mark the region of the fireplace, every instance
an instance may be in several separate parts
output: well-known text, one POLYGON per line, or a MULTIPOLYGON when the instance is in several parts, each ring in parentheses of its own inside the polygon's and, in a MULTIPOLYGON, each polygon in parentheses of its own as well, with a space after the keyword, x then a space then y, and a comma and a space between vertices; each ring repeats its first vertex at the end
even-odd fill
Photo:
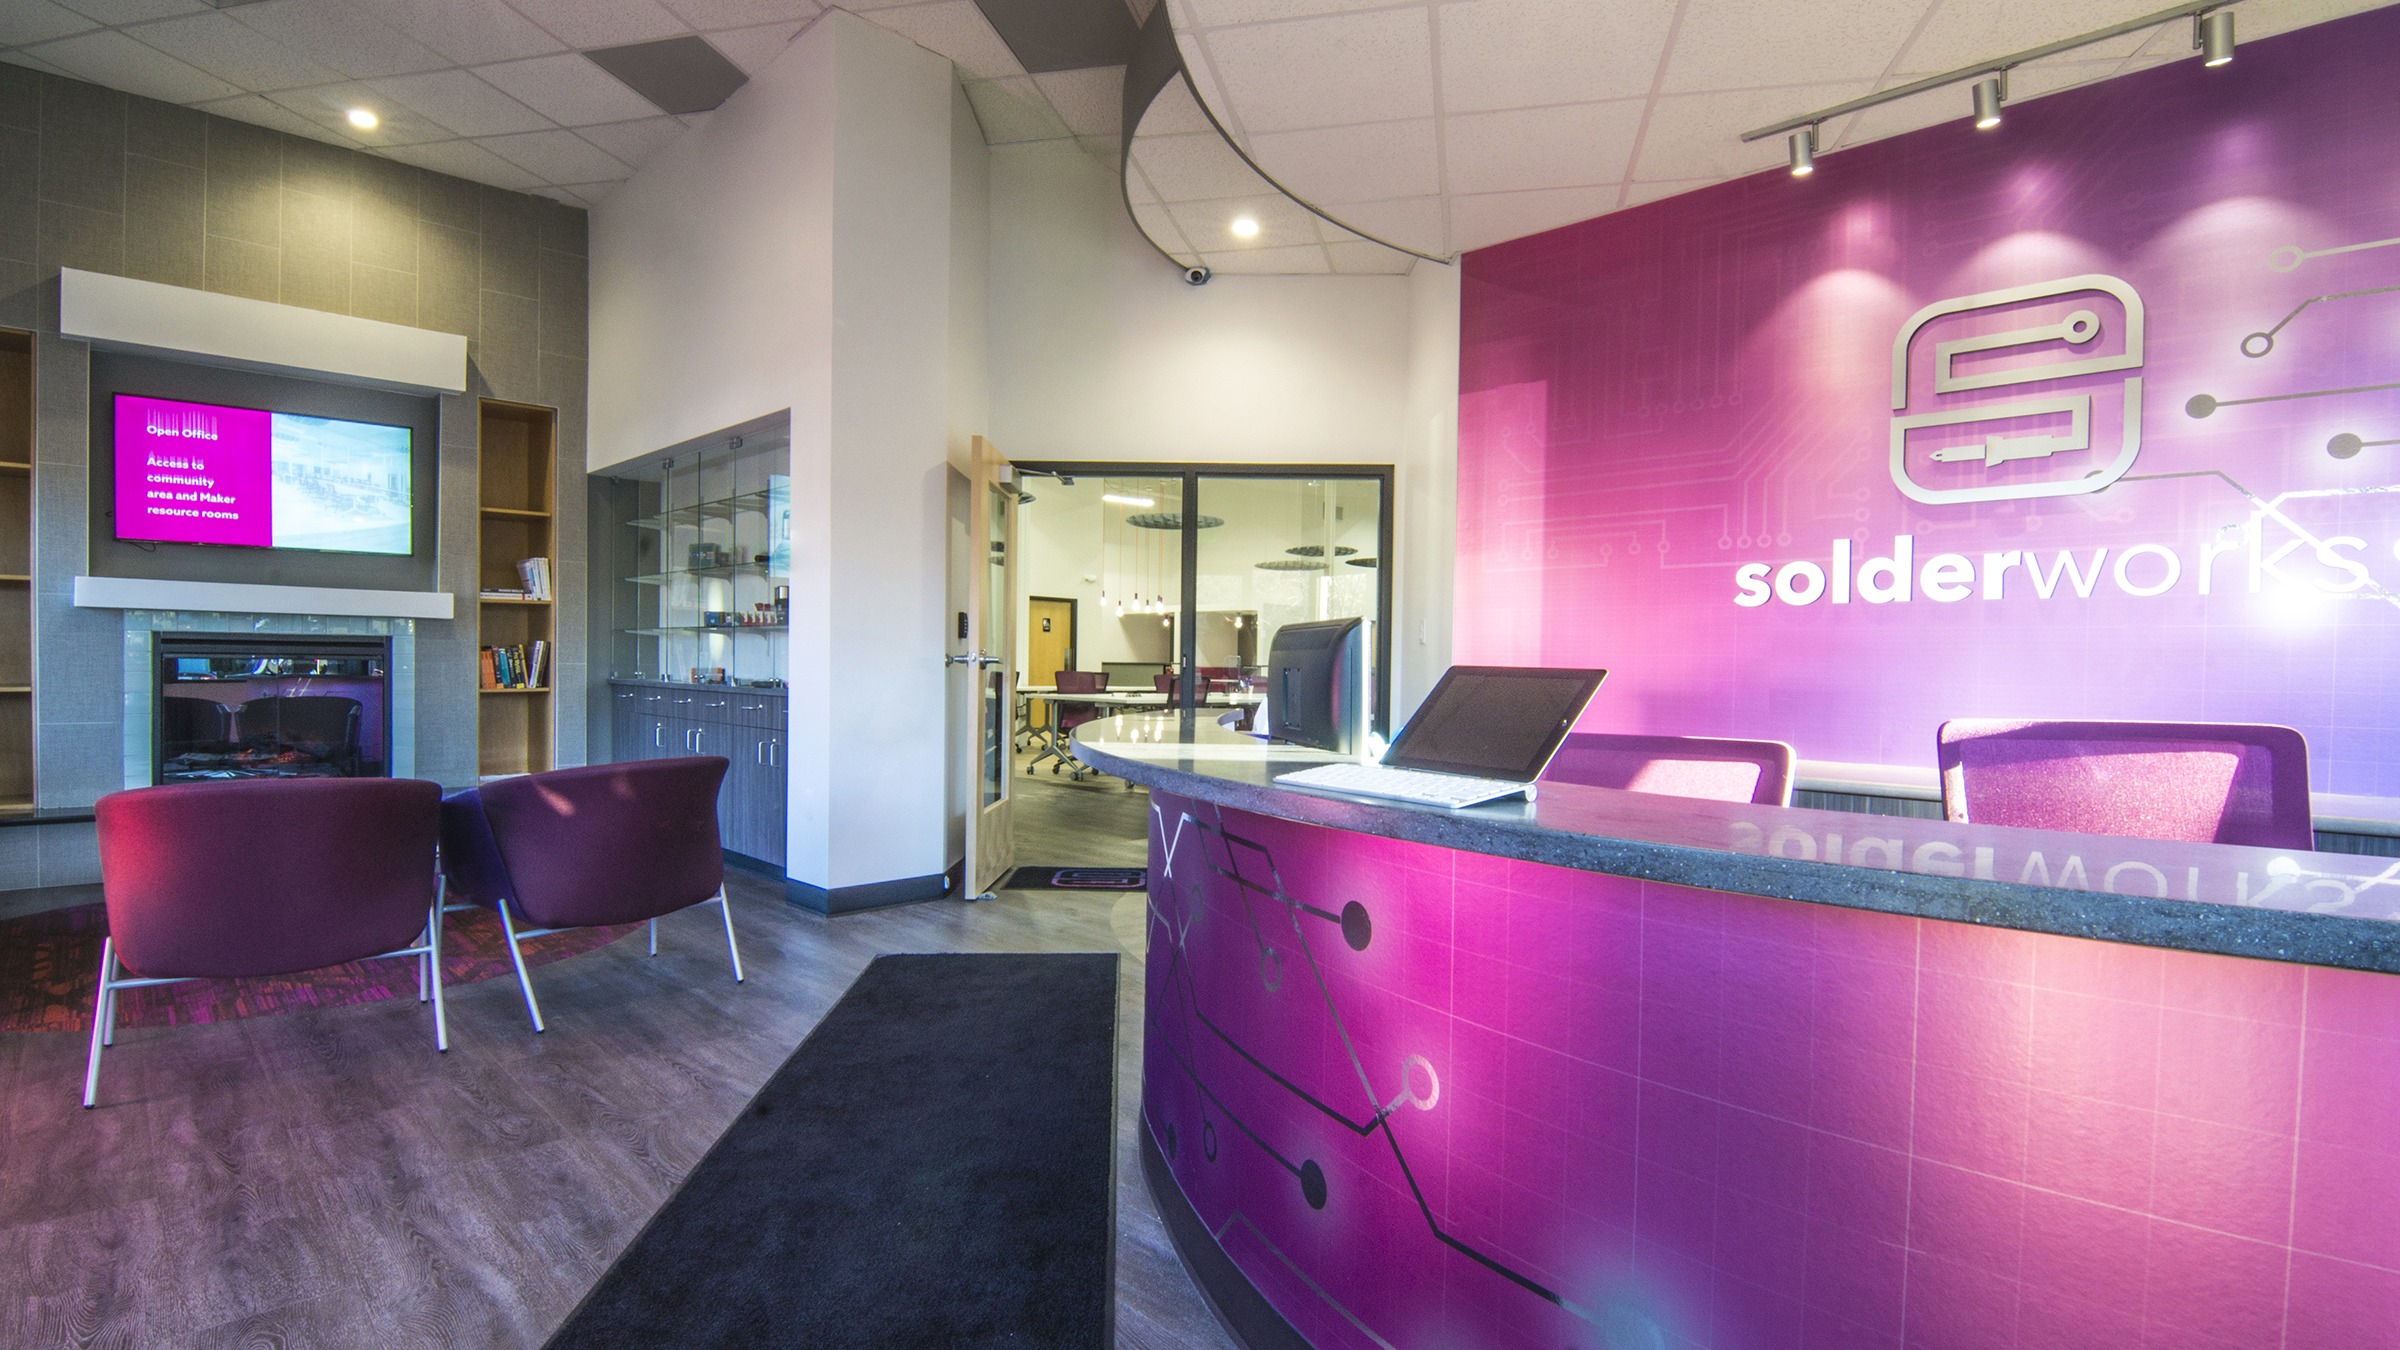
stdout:
POLYGON ((154 784, 262 778, 390 777, 392 639, 383 636, 291 635, 162 632, 155 635, 154 784))

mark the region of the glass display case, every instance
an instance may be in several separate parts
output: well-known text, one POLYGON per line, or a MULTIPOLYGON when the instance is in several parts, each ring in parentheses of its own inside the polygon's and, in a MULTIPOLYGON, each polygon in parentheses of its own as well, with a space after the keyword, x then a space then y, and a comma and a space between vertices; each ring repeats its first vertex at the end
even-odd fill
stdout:
POLYGON ((610 498, 624 513, 609 551, 616 575, 610 676, 616 679, 701 684, 780 684, 786 671, 791 543, 788 435, 740 437, 721 447, 689 452, 658 462, 653 476, 614 482, 610 498))

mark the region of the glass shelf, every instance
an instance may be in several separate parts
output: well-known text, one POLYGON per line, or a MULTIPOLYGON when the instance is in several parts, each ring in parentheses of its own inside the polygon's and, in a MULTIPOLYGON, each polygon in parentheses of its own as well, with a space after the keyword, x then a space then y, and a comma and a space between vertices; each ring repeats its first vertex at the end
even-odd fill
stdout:
POLYGON ((760 489, 717 500, 674 508, 656 515, 632 519, 626 523, 637 529, 661 530, 673 525, 694 525, 709 520, 730 520, 741 512, 765 513, 769 508, 770 490, 760 489))
POLYGON ((641 636, 659 637, 686 634, 722 634, 747 632, 762 633, 781 633, 787 631, 788 625, 783 624, 713 625, 684 625, 626 629, 622 631, 641 636))
POLYGON ((750 576, 772 578, 781 576, 768 570, 769 565, 764 563, 744 563, 715 567, 672 569, 667 571, 626 577, 625 581, 632 584, 661 585, 680 578, 697 577, 728 579, 738 576, 750 576))

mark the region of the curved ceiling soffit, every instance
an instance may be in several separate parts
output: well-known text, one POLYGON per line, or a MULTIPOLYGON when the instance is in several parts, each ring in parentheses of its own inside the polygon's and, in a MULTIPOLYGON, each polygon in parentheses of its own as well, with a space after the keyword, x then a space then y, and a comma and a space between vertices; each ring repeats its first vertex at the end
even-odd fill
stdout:
POLYGON ((1355 228, 1286 188, 1264 170, 1234 141, 1192 86, 1167 12, 1162 2, 1141 26, 1126 72, 1122 108, 1125 152, 1120 163, 1120 188, 1128 214, 1149 243, 1198 285, 1213 274, 1401 274, 1422 260, 1448 265, 1453 259, 1411 249, 1355 228), (1241 217, 1257 223, 1251 236, 1236 237, 1230 226, 1241 217))

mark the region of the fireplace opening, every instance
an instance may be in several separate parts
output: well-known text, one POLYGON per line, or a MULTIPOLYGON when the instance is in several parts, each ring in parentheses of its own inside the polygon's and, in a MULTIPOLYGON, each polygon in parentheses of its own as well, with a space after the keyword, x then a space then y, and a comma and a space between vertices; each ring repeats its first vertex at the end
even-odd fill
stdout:
POLYGON ((158 681, 155 780, 158 784, 256 778, 389 777, 391 640, 379 637, 159 633, 156 637, 158 681))

